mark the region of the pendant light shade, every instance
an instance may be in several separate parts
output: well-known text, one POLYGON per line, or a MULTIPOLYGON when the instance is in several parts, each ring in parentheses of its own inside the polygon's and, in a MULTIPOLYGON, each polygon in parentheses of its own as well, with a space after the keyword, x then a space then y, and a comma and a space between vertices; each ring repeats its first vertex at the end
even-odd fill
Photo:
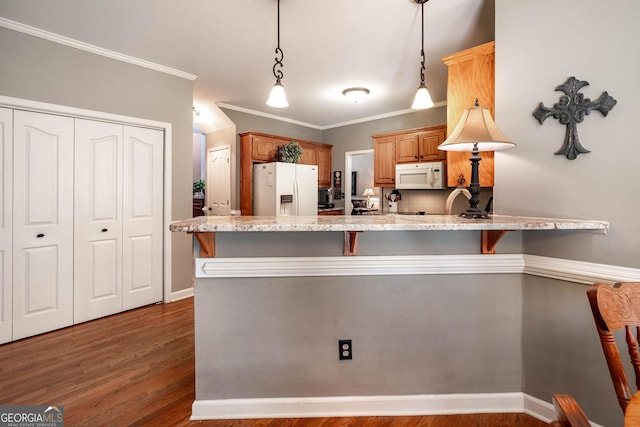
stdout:
POLYGON ((282 71, 284 54, 280 47, 280 0, 278 0, 277 15, 277 46, 275 50, 276 55, 275 59, 275 63, 273 67, 273 73, 276 80, 266 104, 275 108, 284 108, 289 106, 283 86, 281 82, 283 75, 282 71))
POLYGON ((421 5, 422 22, 421 33, 422 31, 421 65, 420 72, 421 80, 420 85, 417 91, 411 108, 414 109, 424 109, 432 107, 434 104, 425 83, 425 63, 424 40, 424 4, 429 0, 415 0, 416 3, 421 5))
POLYGON ((284 108, 289 106, 284 89, 279 78, 277 78, 276 82, 272 88, 268 99, 266 103, 270 106, 276 108, 284 108))
POLYGON ((431 96, 424 82, 418 89, 415 95, 413 103, 411 107, 413 109, 424 109, 432 107, 434 104, 431 98, 431 96))

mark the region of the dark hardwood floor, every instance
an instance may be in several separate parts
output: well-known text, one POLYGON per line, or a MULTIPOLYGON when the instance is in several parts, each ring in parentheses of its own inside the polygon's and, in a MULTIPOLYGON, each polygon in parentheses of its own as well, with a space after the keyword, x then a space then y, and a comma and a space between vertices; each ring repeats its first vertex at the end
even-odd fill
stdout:
POLYGON ((541 427, 546 423, 524 414, 486 414, 406 417, 364 417, 198 421, 190 422, 191 406, 194 399, 194 347, 193 298, 146 307, 0 346, 0 405, 64 405, 65 426, 178 426, 223 427, 426 427, 492 426, 541 427))

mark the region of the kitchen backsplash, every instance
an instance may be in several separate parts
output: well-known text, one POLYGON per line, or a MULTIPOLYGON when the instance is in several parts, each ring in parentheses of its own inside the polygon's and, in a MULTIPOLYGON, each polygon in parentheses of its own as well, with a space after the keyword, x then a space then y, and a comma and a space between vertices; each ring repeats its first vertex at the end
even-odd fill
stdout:
MULTIPOLYGON (((447 198, 455 188, 450 188, 442 190, 398 190, 401 194, 401 198, 398 204, 398 212, 409 212, 413 213, 423 211, 429 214, 445 214, 445 206, 447 198)), ((468 200, 465 196, 461 194, 454 201, 452 211, 453 214, 458 214, 467 209, 469 205, 468 200)), ((492 188, 481 188, 479 208, 484 210, 488 201, 492 195, 492 188)), ((388 196, 393 189, 384 187, 383 192, 382 203, 383 213, 388 212, 388 204, 387 199, 383 196, 388 196)))

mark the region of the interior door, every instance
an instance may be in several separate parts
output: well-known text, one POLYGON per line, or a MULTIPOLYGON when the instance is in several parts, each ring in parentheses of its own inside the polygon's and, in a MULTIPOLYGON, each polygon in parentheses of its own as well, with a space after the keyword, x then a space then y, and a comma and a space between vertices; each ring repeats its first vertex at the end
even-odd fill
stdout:
POLYGON ((122 185, 123 125, 80 119, 75 120, 76 139, 75 144, 75 202, 74 247, 74 324, 123 311, 122 288, 122 185))
POLYGON ((12 338, 12 182, 13 168, 12 164, 13 158, 12 150, 13 140, 13 110, 0 107, 0 343, 10 342, 12 338))
POLYGON ((207 207, 209 208, 209 213, 215 215, 230 215, 230 209, 231 178, 230 163, 230 146, 223 146, 209 149, 207 153, 206 188, 207 207))
POLYGON ((164 134, 161 130, 124 126, 123 187, 123 309, 129 309, 161 301, 163 297, 163 165, 164 134))
POLYGON ((13 340, 71 325, 73 321, 73 171, 74 127, 72 118, 24 111, 14 111, 14 122, 13 265, 13 340))

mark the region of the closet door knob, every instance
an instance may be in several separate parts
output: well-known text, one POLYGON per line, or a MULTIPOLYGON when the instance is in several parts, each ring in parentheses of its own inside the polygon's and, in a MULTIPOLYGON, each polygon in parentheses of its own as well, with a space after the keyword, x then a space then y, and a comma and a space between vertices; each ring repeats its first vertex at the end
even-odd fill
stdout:
POLYGON ((108 229, 106 228, 104 228, 101 230, 103 233, 108 231, 108 229))
POLYGON ((40 233, 35 237, 40 238, 41 238, 45 236, 45 235, 46 234, 40 233))

